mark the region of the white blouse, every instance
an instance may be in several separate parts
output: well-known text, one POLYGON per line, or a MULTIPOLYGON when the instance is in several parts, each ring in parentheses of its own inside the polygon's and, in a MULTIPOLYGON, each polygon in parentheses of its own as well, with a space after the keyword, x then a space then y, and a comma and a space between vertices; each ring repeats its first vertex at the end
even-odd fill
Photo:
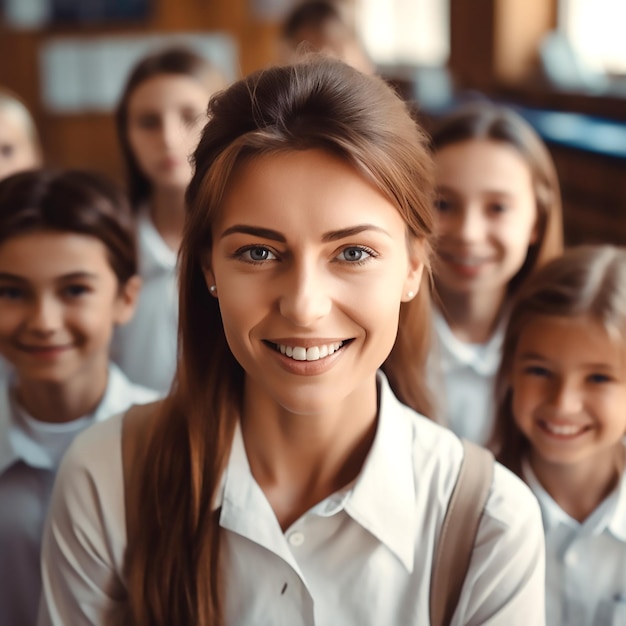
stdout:
POLYGON ((142 286, 136 311, 129 323, 116 329, 111 351, 111 357, 133 382, 164 392, 169 390, 176 369, 177 355, 178 311, 178 290, 176 272, 176 253, 167 246, 156 229, 147 212, 139 213, 137 225, 139 258, 139 272, 142 279, 142 286))
MULTIPOLYGON (((374 442, 355 484, 321 501, 283 533, 265 495, 252 476, 240 431, 236 433, 224 478, 220 501, 226 624, 230 626, 426 626, 429 622, 429 593, 433 551, 462 459, 462 444, 453 434, 399 403, 381 375, 380 413, 374 442)), ((39 626, 73 626, 102 625, 123 594, 122 568, 126 543, 121 448, 121 417, 117 417, 80 435, 66 456, 57 480, 46 534, 43 561, 44 591, 39 626)), ((542 626, 544 622, 544 548, 539 508, 529 489, 509 471, 497 465, 471 562, 452 626, 542 626)))
POLYGON ((469 344, 458 339, 453 333, 441 312, 435 309, 433 313, 433 321, 435 342, 428 364, 428 378, 436 399, 442 423, 448 427, 458 436, 483 446, 487 444, 493 428, 495 416, 495 379, 501 358, 505 326, 504 321, 498 326, 489 340, 483 344, 469 344))
POLYGON ((618 486, 582 524, 565 513, 540 484, 527 461, 523 467, 523 475, 538 499, 541 507, 546 540, 546 623, 552 626, 626 626, 626 471, 622 476, 618 486))

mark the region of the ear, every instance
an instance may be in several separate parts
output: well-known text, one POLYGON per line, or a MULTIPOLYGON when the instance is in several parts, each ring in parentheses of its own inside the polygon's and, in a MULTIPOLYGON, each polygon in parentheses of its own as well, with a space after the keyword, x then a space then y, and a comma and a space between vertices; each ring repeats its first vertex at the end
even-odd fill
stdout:
POLYGON ((408 271, 403 286, 403 290, 401 300, 403 302, 407 302, 413 299, 420 289, 422 275, 424 270, 424 259, 425 253, 423 243, 417 239, 411 239, 408 244, 409 252, 409 258, 408 271))
POLYGON ((142 284, 142 279, 137 275, 133 275, 123 286, 122 284, 116 297, 114 319, 114 323, 118 325, 123 325, 129 322, 134 314, 137 304, 142 284))
POLYGON ((210 252, 205 252, 202 257, 201 261, 202 269, 206 286, 212 296, 216 297, 217 293, 215 287, 216 283, 214 274, 212 270, 211 263, 210 252))

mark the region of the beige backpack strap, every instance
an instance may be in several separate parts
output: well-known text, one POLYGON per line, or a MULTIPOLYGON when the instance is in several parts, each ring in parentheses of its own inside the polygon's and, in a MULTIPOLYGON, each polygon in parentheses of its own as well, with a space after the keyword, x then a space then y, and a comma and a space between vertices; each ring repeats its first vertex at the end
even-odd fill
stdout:
POLYGON ((454 489, 450 499, 434 557, 431 575, 430 600, 430 626, 449 626, 459 600, 462 588, 468 569, 480 521, 493 480, 494 458, 489 451, 463 439, 464 455, 454 489))
POLYGON ((137 518, 138 510, 134 504, 138 499, 141 488, 141 477, 149 440, 149 429, 145 428, 144 423, 147 417, 155 413, 159 401, 145 405, 134 405, 124 415, 122 423, 122 453, 126 526, 126 532, 129 539, 134 536, 137 531, 139 522, 137 518))

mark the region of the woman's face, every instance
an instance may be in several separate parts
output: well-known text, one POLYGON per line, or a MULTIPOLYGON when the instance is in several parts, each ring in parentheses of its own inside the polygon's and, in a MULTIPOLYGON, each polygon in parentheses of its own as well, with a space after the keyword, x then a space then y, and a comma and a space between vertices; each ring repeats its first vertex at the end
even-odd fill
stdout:
POLYGON ((230 184, 212 234, 214 246, 205 271, 207 286, 215 285, 227 339, 232 352, 246 372, 248 380, 290 413, 313 414, 358 392, 363 385, 373 383, 376 371, 390 353, 396 337, 400 304, 417 292, 422 269, 420 244, 414 243, 409 254, 405 223, 396 208, 347 163, 318 149, 256 157, 240 166, 230 184))
POLYGON ((201 131, 206 120, 206 110, 211 93, 209 89, 197 80, 187 75, 163 74, 151 78, 140 84, 132 93, 128 101, 127 128, 129 144, 141 171, 156 188, 169 189, 184 189, 190 181, 192 172, 189 160, 199 140, 201 131))

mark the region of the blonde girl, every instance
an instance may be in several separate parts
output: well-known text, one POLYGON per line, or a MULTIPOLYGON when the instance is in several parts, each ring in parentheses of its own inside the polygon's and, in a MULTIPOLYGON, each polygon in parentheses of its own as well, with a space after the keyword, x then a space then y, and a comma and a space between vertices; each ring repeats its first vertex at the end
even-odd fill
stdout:
POLYGON ((130 73, 116 113, 117 130, 126 168, 127 184, 132 206, 138 217, 139 267, 143 285, 136 315, 131 323, 119 331, 114 342, 113 358, 133 381, 164 391, 169 389, 176 366, 177 325, 178 313, 175 265, 184 223, 184 192, 191 178, 190 156, 195 148, 206 119, 206 110, 211 94, 225 86, 224 78, 205 58, 186 48, 175 47, 156 52, 142 59, 130 73))
POLYGON ((626 623, 626 493, 624 436, 626 432, 626 250, 607 245, 576 247, 544 267, 518 294, 505 335, 504 355, 497 382, 497 427, 493 444, 502 462, 526 480, 538 498, 542 509, 547 549, 547 624, 562 625, 615 626, 626 623))
POLYGON ((35 170, 11 176, 0 182, 0 353, 13 368, 11 375, 0 384, 0 625, 35 625, 41 584, 40 552, 43 524, 55 475, 62 456, 78 432, 135 404, 156 399, 157 392, 132 384, 115 365, 109 363, 108 352, 114 326, 125 323, 132 315, 139 286, 136 263, 133 219, 122 192, 99 175, 81 171, 61 172, 35 170))
POLYGON ((434 267, 436 303, 434 322, 436 340, 430 364, 430 378, 439 402, 439 416, 456 434, 480 444, 486 443, 493 425, 493 384, 500 358, 503 330, 511 297, 535 270, 562 250, 562 223, 559 187, 552 159, 539 137, 523 119, 508 108, 482 102, 462 107, 441 120, 432 135, 436 171, 438 235, 434 267))
MULTIPOLYGON (((188 220, 181 249, 181 358, 172 395, 137 421, 133 414, 87 432, 67 456, 52 504, 44 558, 45 594, 41 624, 103 625, 113 612, 126 609, 125 623, 146 626, 176 624, 250 626, 261 624, 370 626, 384 624, 428 624, 431 558, 463 454, 459 439, 414 411, 427 407, 421 347, 428 323, 429 290, 419 290, 433 229, 431 163, 422 133, 397 95, 381 80, 329 59, 264 70, 234 84, 211 101, 208 122, 195 155, 195 173, 187 194, 188 220), (125 510, 120 431, 134 423, 141 453, 130 466, 132 490, 125 510)), ((543 551, 538 507, 525 485, 497 465, 465 585, 452 625, 489 623, 511 626, 543 623, 543 551)))
POLYGON ((40 143, 36 127, 31 114, 26 106, 18 96, 9 90, 0 87, 0 180, 12 174, 20 171, 37 167, 41 164, 42 156, 40 143))

